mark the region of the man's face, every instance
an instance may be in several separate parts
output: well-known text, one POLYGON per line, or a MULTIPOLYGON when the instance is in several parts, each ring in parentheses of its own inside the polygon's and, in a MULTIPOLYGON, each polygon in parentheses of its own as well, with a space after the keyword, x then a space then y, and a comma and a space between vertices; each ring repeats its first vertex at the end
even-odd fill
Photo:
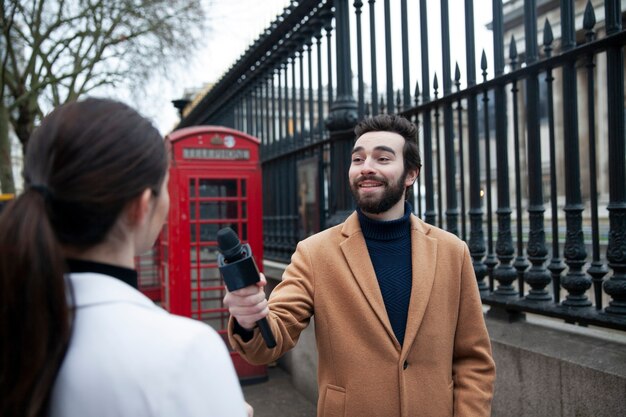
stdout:
POLYGON ((381 131, 364 133, 355 143, 352 154, 352 161, 349 172, 350 187, 358 206, 363 212, 378 215, 386 220, 403 217, 404 213, 404 203, 403 199, 405 188, 414 182, 417 172, 404 173, 403 148, 405 141, 401 135, 391 132, 381 131))

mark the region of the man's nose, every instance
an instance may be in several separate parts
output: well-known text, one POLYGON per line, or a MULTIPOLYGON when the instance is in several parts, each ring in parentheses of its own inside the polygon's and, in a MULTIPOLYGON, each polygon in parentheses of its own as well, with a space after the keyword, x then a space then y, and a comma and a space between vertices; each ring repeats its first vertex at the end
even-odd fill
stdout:
POLYGON ((375 172, 375 167, 374 169, 373 163, 374 161, 370 158, 366 158, 363 163, 361 170, 362 174, 369 174, 375 172))

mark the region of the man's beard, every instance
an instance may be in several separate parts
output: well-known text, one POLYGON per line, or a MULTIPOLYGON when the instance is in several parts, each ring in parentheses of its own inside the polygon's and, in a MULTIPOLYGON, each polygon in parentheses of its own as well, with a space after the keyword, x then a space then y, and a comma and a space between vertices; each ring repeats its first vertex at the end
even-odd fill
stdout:
POLYGON ((405 173, 395 184, 390 186, 388 182, 384 178, 375 176, 365 176, 359 177, 349 185, 356 202, 357 206, 364 212, 372 214, 379 214, 385 212, 395 205, 405 194, 405 188, 404 184, 406 177, 405 173), (359 188, 358 183, 365 180, 373 180, 382 183, 385 188, 382 195, 378 198, 370 195, 363 197, 359 194, 359 188))

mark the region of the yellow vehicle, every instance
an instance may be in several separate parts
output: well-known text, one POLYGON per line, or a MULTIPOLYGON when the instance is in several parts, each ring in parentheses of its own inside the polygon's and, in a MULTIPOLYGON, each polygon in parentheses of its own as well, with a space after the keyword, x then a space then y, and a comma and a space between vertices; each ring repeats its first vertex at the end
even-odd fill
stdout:
POLYGON ((6 194, 0 194, 0 212, 8 202, 8 201, 12 200, 15 196, 14 194, 4 193, 6 194))

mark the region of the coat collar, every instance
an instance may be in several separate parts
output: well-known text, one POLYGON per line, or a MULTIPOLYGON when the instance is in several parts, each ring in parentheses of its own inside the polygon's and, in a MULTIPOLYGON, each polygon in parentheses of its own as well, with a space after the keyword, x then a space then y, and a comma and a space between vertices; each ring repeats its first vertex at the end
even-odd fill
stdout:
POLYGON ((73 304, 77 308, 100 304, 123 302, 135 304, 150 308, 156 307, 153 302, 143 294, 129 285, 116 278, 99 273, 87 272, 83 273, 71 273, 66 275, 67 279, 71 285, 73 304))
POLYGON ((434 261, 437 256, 437 239, 430 237, 431 226, 425 223, 415 216, 411 215, 412 286, 404 344, 400 347, 390 323, 379 286, 371 260, 365 256, 368 252, 356 211, 347 218, 342 227, 342 233, 346 238, 340 245, 354 278, 378 319, 393 342, 397 350, 402 352, 402 356, 406 356, 418 333, 430 295, 435 276, 436 265, 434 261))

